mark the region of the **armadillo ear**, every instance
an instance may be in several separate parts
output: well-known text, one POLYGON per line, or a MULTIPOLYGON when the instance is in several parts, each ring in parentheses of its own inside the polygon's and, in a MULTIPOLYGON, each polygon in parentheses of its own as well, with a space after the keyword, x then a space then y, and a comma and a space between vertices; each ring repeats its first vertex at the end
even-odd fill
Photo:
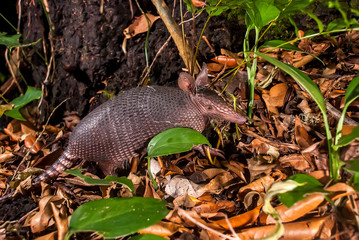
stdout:
POLYGON ((208 75, 208 71, 207 67, 205 63, 203 63, 202 70, 198 75, 195 82, 195 87, 205 86, 205 85, 209 83, 208 75))
POLYGON ((193 94, 194 87, 195 83, 195 79, 189 74, 184 72, 181 72, 178 79, 178 84, 179 88, 183 90, 183 91, 188 93, 193 94))

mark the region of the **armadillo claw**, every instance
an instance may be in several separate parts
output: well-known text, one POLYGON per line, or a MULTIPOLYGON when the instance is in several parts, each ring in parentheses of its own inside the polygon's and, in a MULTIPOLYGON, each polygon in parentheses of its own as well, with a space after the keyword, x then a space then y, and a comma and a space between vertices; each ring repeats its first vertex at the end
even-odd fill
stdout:
POLYGON ((221 150, 214 148, 210 147, 207 145, 203 144, 199 144, 192 147, 192 149, 199 151, 203 156, 208 156, 207 151, 212 155, 210 156, 217 156, 222 158, 226 158, 224 156, 224 152, 221 150))

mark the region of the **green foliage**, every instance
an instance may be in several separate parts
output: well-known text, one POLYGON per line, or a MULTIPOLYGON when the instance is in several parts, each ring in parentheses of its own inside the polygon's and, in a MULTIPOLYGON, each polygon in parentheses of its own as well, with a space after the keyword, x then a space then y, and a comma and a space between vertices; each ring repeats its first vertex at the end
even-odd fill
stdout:
POLYGON ((333 146, 334 150, 338 150, 341 147, 345 146, 349 144, 356 139, 359 139, 359 126, 355 126, 357 127, 353 128, 351 133, 344 136, 340 137, 336 145, 333 146))
POLYGON ((150 234, 143 234, 141 235, 137 235, 130 238, 130 240, 165 240, 167 239, 156 235, 150 234))
POLYGON ((82 178, 87 184, 94 185, 98 185, 102 186, 111 185, 111 182, 115 182, 124 185, 133 192, 134 191, 134 187, 133 182, 125 177, 117 177, 108 175, 103 179, 95 179, 88 176, 86 176, 81 173, 84 170, 82 169, 70 169, 65 171, 66 173, 71 174, 78 177, 82 178))
POLYGON ((21 44, 20 41, 21 34, 17 34, 8 36, 7 35, 6 33, 0 33, 0 45, 4 45, 9 48, 18 47, 26 47, 35 45, 42 39, 40 39, 35 42, 27 44, 21 44))
POLYGON ((66 239, 69 239, 72 234, 79 232, 96 232, 101 235, 106 239, 111 239, 129 235, 134 233, 142 229, 157 223, 167 215, 169 211, 166 207, 167 202, 152 198, 133 197, 131 198, 114 198, 91 201, 84 204, 75 210, 71 218, 66 239))
POLYGON ((10 102, 10 104, 14 104, 14 108, 12 110, 8 111, 5 112, 5 115, 19 120, 25 120, 22 116, 19 111, 20 109, 21 108, 34 100, 39 99, 42 95, 42 90, 34 88, 35 87, 28 86, 26 93, 14 99, 10 102))
POLYGON ((353 173, 353 176, 352 181, 354 189, 358 192, 359 192, 359 159, 353 159, 355 160, 348 161, 346 165, 346 170, 353 173))
POLYGON ((5 45, 7 47, 12 48, 10 47, 15 47, 20 45, 19 43, 19 39, 21 36, 21 34, 17 34, 9 36, 7 36, 7 33, 0 33, 0 45, 5 45))
POLYGON ((331 22, 327 25, 327 29, 326 29, 328 32, 345 28, 347 29, 354 28, 358 28, 359 26, 359 24, 357 20, 353 18, 354 19, 350 19, 347 23, 344 19, 336 19, 331 22))
POLYGON ((206 144, 211 146, 207 139, 200 133, 192 129, 186 128, 173 128, 165 131, 155 136, 149 143, 147 149, 149 158, 158 156, 162 156, 167 155, 179 153, 191 150, 194 145, 202 144, 206 144))
POLYGON ((303 174, 297 174, 289 177, 288 180, 292 180, 300 184, 299 186, 292 190, 284 193, 278 194, 278 198, 284 205, 288 207, 288 208, 292 206, 297 202, 305 198, 305 194, 317 192, 325 192, 323 189, 322 184, 315 178, 309 175, 303 174))

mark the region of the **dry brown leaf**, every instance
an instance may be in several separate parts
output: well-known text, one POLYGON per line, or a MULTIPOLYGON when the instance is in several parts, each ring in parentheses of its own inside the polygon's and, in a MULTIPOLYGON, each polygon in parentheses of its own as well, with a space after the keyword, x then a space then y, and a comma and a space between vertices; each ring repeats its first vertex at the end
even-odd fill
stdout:
POLYGON ((151 234, 158 235, 163 237, 167 237, 179 231, 182 232, 182 231, 186 231, 190 232, 190 230, 178 224, 170 222, 164 222, 162 221, 158 223, 147 228, 143 229, 138 232, 141 234, 151 234))
POLYGON ((286 94, 287 94, 288 88, 287 84, 285 83, 280 83, 278 84, 277 84, 270 89, 269 93, 271 101, 271 104, 276 107, 283 107, 286 94))
POLYGON ((315 177, 318 181, 324 185, 325 185, 331 180, 328 172, 323 170, 319 170, 311 172, 310 171, 309 175, 315 177))
POLYGON ((312 110, 308 103, 307 99, 303 99, 297 106, 304 114, 307 114, 312 113, 312 110))
POLYGON ((11 152, 6 152, 1 154, 0 155, 0 163, 2 163, 6 161, 14 156, 11 152))
POLYGON ((220 174, 222 174, 226 172, 224 169, 218 168, 210 168, 203 171, 203 173, 210 179, 211 179, 216 176, 220 174))
POLYGON ((222 200, 220 201, 215 202, 217 203, 211 202, 205 202, 197 206, 193 207, 193 210, 202 215, 204 213, 216 213, 220 210, 225 210, 226 212, 230 212, 234 211, 235 207, 234 203, 232 201, 222 200))
POLYGON ((157 192, 153 189, 153 185, 149 183, 151 182, 149 178, 147 176, 146 178, 146 186, 145 191, 143 195, 143 197, 147 197, 152 198, 161 199, 157 192))
MULTIPOLYGON (((329 217, 322 217, 320 218, 315 218, 305 221, 291 223, 287 223, 283 224, 285 229, 284 235, 280 240, 310 240, 314 238, 321 229, 323 225, 328 218, 329 217)), ((275 225, 266 225, 266 226, 251 228, 243 230, 237 235, 243 240, 256 239, 262 238, 270 234, 274 229, 275 225)))
POLYGON ((7 185, 7 178, 1 177, 0 178, 0 187, 1 189, 5 189, 7 185))
POLYGON ((201 203, 196 198, 192 197, 187 194, 186 194, 179 196, 173 200, 173 202, 174 206, 187 208, 191 208, 195 206, 197 204, 195 203, 201 203))
POLYGON ((287 94, 288 88, 287 84, 283 83, 279 83, 272 87, 269 91, 262 89, 262 97, 265 102, 267 108, 269 112, 277 116, 279 115, 278 107, 283 107, 286 94, 287 94))
MULTIPOLYGON (((268 175, 254 181, 239 189, 239 195, 243 196, 243 198, 245 194, 250 191, 263 192, 266 190, 276 181, 272 176, 268 175)), ((241 199, 243 199, 242 197, 241 199)))
POLYGON ((210 72, 218 72, 222 70, 224 66, 222 64, 216 63, 209 63, 208 62, 207 67, 210 72))
POLYGON ((30 223, 31 231, 34 233, 38 233, 46 229, 51 226, 55 223, 53 219, 53 213, 51 205, 52 201, 53 202, 57 205, 62 203, 65 200, 59 196, 55 195, 57 196, 46 196, 40 200, 39 205, 39 210, 35 215, 31 217, 30 223))
POLYGON ((283 167, 292 167, 295 169, 302 171, 311 167, 307 160, 300 154, 293 154, 289 155, 283 156, 279 158, 279 161, 283 167))
MULTIPOLYGON (((305 215, 318 207, 325 199, 325 194, 323 193, 312 193, 307 196, 302 200, 296 203, 291 207, 289 209, 284 205, 282 204, 275 208, 281 216, 282 222, 290 222, 295 220, 305 215)), ((275 221, 271 216, 263 214, 260 219, 261 222, 265 224, 273 224, 276 222, 275 221)))
POLYGON ((279 111, 278 111, 277 107, 271 104, 271 99, 270 94, 268 90, 263 89, 261 90, 262 94, 262 97, 266 105, 267 109, 269 113, 275 116, 278 116, 279 115, 279 111))
MULTIPOLYGON (((138 34, 143 33, 148 31, 148 25, 146 17, 143 15, 141 15, 132 22, 129 26, 130 27, 125 28, 123 31, 124 34, 126 39, 129 39, 137 35, 138 34)), ((159 16, 155 16, 147 13, 146 15, 150 22, 150 27, 157 19, 161 18, 159 16)))
POLYGON ((334 192, 330 194, 329 195, 330 199, 334 200, 350 195, 355 195, 356 193, 356 191, 350 186, 344 183, 337 183, 333 185, 326 188, 324 189, 327 191, 334 192))
POLYGON ((224 190, 224 187, 228 186, 232 181, 235 178, 229 172, 225 172, 223 173, 218 175, 213 179, 206 185, 198 190, 199 193, 202 194, 208 192, 206 193, 211 193, 218 194, 224 190))
POLYGON ((270 163, 279 158, 279 155, 278 148, 274 147, 269 144, 258 139, 254 139, 251 143, 253 150, 254 153, 264 155, 264 154, 267 155, 271 156, 271 160, 269 161, 270 163))
POLYGON ((67 216, 67 207, 64 205, 63 204, 57 205, 53 202, 50 202, 56 225, 58 232, 58 240, 62 240, 65 239, 65 236, 68 231, 68 221, 69 223, 67 216))
POLYGON ((206 6, 206 3, 199 0, 191 0, 191 1, 195 7, 202 7, 206 6))
POLYGON ((241 166, 241 164, 235 161, 230 161, 229 163, 226 161, 221 161, 221 165, 228 168, 228 170, 233 172, 241 179, 245 182, 247 182, 245 177, 244 174, 245 171, 243 166, 241 166))
POLYGON ((228 69, 229 68, 234 68, 238 66, 236 58, 224 56, 222 55, 218 56, 217 56, 211 59, 211 61, 213 61, 219 63, 223 66, 226 65, 228 69))
POLYGON ((0 174, 6 176, 10 176, 14 174, 14 171, 6 169, 1 168, 0 170, 0 174))
POLYGON ((35 145, 36 137, 32 134, 30 134, 25 137, 24 142, 26 148, 31 149, 31 153, 35 154, 39 151, 40 151, 42 145, 38 140, 35 145), (34 146, 32 149, 33 144, 34 146))
POLYGON ((295 136, 297 144, 302 148, 307 148, 312 145, 313 145, 313 142, 306 130, 298 116, 296 116, 295 129, 295 136))
MULTIPOLYGON (((253 223, 256 222, 260 212, 260 210, 262 206, 258 206, 252 210, 236 216, 232 217, 228 219, 230 224, 233 228, 237 228, 239 227, 248 225, 253 223)), ((217 224, 226 229, 229 230, 230 228, 228 225, 226 220, 224 219, 220 220, 214 221, 211 222, 217 224)))

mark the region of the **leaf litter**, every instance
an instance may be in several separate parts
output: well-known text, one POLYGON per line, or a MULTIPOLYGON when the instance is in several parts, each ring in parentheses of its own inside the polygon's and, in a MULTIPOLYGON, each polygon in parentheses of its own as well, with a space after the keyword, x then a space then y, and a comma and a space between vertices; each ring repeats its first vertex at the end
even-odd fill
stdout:
MULTIPOLYGON (((10 183, 15 189, 16 201, 26 201, 18 211, 18 215, 14 220, 3 213, 11 210, 9 202, 1 203, 0 238, 6 235, 15 236, 22 235, 24 230, 34 239, 64 239, 67 232, 69 218, 78 206, 91 200, 114 197, 142 196, 167 200, 170 211, 166 218, 154 225, 140 231, 174 239, 180 238, 195 239, 223 239, 225 235, 229 238, 247 239, 262 238, 271 233, 275 227, 273 217, 263 212, 263 207, 265 195, 273 184, 283 181, 294 174, 301 173, 313 176, 325 187, 323 192, 313 192, 305 194, 302 199, 289 208, 274 198, 272 204, 281 217, 284 228, 283 239, 298 239, 329 238, 340 235, 342 239, 348 239, 356 232, 359 225, 358 218, 358 194, 346 180, 351 176, 342 175, 342 182, 330 184, 328 169, 328 158, 322 119, 318 108, 312 98, 287 75, 261 60, 257 77, 258 90, 255 97, 255 113, 253 125, 239 126, 239 132, 232 136, 226 133, 234 130, 228 124, 221 128, 214 142, 221 138, 221 146, 235 145, 235 149, 226 153, 226 159, 217 158, 214 165, 205 157, 193 151, 164 157, 157 165, 158 159, 151 159, 152 170, 160 189, 155 189, 146 173, 146 162, 142 161, 126 175, 134 182, 134 191, 115 183, 108 186, 92 186, 87 184, 80 178, 64 173, 58 177, 53 185, 42 183, 41 194, 37 195, 29 189, 30 177, 37 171, 34 167, 43 168, 52 164, 61 153, 61 147, 79 118, 73 113, 67 113, 61 126, 46 126, 45 133, 36 141, 40 129, 30 121, 12 120, 0 135, 2 145, 0 157, 0 187, 2 196, 9 191, 8 178, 16 173, 22 173, 10 183), (29 157, 23 161, 27 151, 31 151, 29 157)), ((305 39, 299 43, 299 48, 316 56, 322 56, 327 67, 312 67, 311 63, 317 59, 301 52, 278 50, 276 56, 300 68, 318 84, 320 90, 330 104, 336 109, 342 109, 346 87, 359 69, 357 52, 345 53, 344 46, 354 39, 358 45, 358 33, 350 32, 336 37, 341 40, 334 42, 329 38, 317 43, 313 40, 305 39)), ((212 60, 208 65, 214 76, 224 69, 236 67, 241 60, 233 57, 229 51, 223 49, 223 55, 212 60)), ((345 161, 359 157, 357 140, 342 149, 341 156, 345 161)), ((353 124, 359 120, 357 99, 349 108, 347 116, 353 124)), ((88 171, 85 175, 98 179, 103 177, 92 164, 80 162, 88 171)), ((231 91, 242 97, 240 103, 245 110, 247 100, 238 88, 231 91)), ((95 234, 84 233, 76 235, 81 239, 94 239, 99 237, 95 234)), ((330 122, 333 126, 338 118, 333 110, 328 109, 330 122)), ((344 125, 343 134, 350 133, 353 127, 344 125)), ((357 51, 356 47, 348 50, 357 51)))

